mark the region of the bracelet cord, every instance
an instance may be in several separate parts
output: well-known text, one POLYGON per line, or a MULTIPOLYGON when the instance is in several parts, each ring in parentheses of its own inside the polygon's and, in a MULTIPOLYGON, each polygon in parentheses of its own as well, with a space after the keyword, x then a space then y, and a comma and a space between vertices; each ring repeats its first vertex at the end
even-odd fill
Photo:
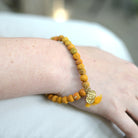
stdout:
POLYGON ((91 105, 95 105, 100 103, 102 98, 102 95, 96 97, 96 92, 90 88, 90 83, 88 81, 88 75, 87 77, 86 72, 82 59, 81 60, 80 55, 77 50, 75 46, 75 45, 72 44, 67 37, 65 37, 62 35, 58 36, 56 36, 51 38, 52 40, 64 42, 62 43, 65 45, 72 55, 74 60, 75 60, 76 65, 80 75, 80 79, 82 82, 82 89, 79 90, 79 92, 75 92, 74 94, 66 96, 59 96, 55 94, 46 94, 47 97, 48 95, 48 99, 54 102, 56 102, 60 104, 62 103, 67 104, 70 102, 73 102, 82 98, 82 97, 86 97, 86 102, 85 107, 90 107, 91 105))

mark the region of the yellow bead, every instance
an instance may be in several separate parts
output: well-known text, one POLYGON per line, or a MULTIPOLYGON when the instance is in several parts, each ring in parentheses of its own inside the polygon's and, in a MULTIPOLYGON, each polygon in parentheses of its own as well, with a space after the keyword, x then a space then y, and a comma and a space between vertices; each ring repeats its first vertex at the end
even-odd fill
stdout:
POLYGON ((63 43, 67 46, 71 44, 71 41, 67 40, 63 43))
POLYGON ((60 105, 62 102, 62 97, 58 97, 57 100, 57 101, 60 105))
POLYGON ((66 104, 68 103, 67 98, 65 95, 63 98, 62 96, 62 102, 66 104))
POLYGON ((60 34, 59 39, 61 42, 64 37, 63 35, 62 35, 61 36, 60 34))
POLYGON ((88 89, 90 85, 91 84, 87 81, 88 82, 82 82, 82 87, 83 85, 84 89, 88 89))
POLYGON ((72 55, 73 54, 77 53, 77 49, 76 48, 72 48, 70 51, 72 55))
POLYGON ((81 97, 85 97, 86 95, 86 93, 84 89, 80 89, 79 92, 79 93, 81 97))
POLYGON ((73 44, 71 44, 67 46, 68 50, 70 50, 75 47, 73 44))
POLYGON ((77 64, 77 69, 84 69, 84 64, 79 64, 78 66, 77 64))
POLYGON ((75 53, 74 55, 73 53, 73 58, 76 60, 80 58, 80 54, 79 53, 75 53))
POLYGON ((65 41, 69 40, 67 39, 69 38, 66 37, 62 38, 62 42, 65 43, 65 41))
POLYGON ((59 96, 55 95, 52 97, 52 101, 55 102, 56 102, 56 101, 58 97, 59 96))
POLYGON ((86 82, 88 79, 87 75, 81 75, 80 78, 81 81, 86 82))

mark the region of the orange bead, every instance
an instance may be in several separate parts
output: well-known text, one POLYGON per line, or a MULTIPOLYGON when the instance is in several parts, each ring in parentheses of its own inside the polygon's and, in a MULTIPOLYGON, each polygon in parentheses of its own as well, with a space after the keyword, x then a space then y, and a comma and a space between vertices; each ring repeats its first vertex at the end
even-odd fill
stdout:
POLYGON ((74 102, 73 96, 71 95, 70 94, 67 98, 68 101, 70 102, 74 102))
POLYGON ((86 93, 84 89, 80 89, 79 93, 81 97, 85 97, 86 95, 86 93))
POLYGON ((78 64, 77 67, 77 69, 84 69, 84 64, 78 64))
POLYGON ((60 34, 59 39, 61 42, 64 37, 63 35, 62 35, 61 36, 60 34))
POLYGON ((52 101, 55 102, 56 102, 56 101, 58 97, 59 96, 55 95, 52 97, 52 101))
POLYGON ((82 64, 83 63, 82 58, 81 60, 80 58, 76 60, 76 64, 79 65, 77 64, 82 64))
POLYGON ((72 44, 71 44, 67 46, 68 50, 72 50, 70 49, 74 48, 76 47, 72 44))
POLYGON ((48 97, 49 100, 52 100, 52 98, 54 95, 53 94, 49 94, 48 97))
POLYGON ((58 41, 59 39, 59 37, 57 36, 55 37, 50 38, 53 40, 54 40, 58 41))
POLYGON ((70 52, 72 55, 76 53, 77 53, 77 49, 75 47, 71 49, 70 52))
POLYGON ((65 95, 63 98, 62 96, 62 102, 66 104, 68 103, 67 98, 65 95))
POLYGON ((74 59, 76 60, 80 58, 80 54, 79 53, 75 53, 73 56, 74 59))
POLYGON ((63 43, 67 46, 71 44, 71 41, 67 40, 63 43))
POLYGON ((57 101, 60 105, 62 102, 62 97, 58 97, 57 100, 57 101))
POLYGON ((87 75, 81 75, 80 78, 81 81, 86 82, 88 79, 87 75))
POLYGON ((81 97, 78 92, 74 93, 73 96, 74 100, 79 100, 81 97))
POLYGON ((65 41, 69 40, 67 39, 69 38, 66 37, 62 38, 62 42, 65 43, 65 41))
POLYGON ((90 84, 87 80, 86 82, 82 82, 82 85, 84 88, 85 89, 89 88, 90 84))
POLYGON ((79 71, 80 76, 81 75, 85 75, 86 73, 86 72, 85 68, 81 69, 79 71))

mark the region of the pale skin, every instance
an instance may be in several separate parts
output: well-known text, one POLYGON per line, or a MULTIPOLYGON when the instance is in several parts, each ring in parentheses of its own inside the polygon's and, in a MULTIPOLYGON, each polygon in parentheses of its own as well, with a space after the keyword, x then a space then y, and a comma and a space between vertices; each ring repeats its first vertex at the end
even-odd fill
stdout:
MULTIPOLYGON (((78 91, 81 87, 81 82, 76 67, 75 63, 71 55, 63 44, 50 40, 46 39, 34 38, 0 38, 0 92, 0 101, 9 98, 14 98, 29 95, 38 94, 42 94, 55 93, 63 96, 71 94, 78 91)), ((102 116, 116 124, 129 138, 137 138, 138 134, 138 126, 136 122, 138 122, 138 69, 135 65, 131 63, 118 58, 108 53, 96 48, 92 47, 77 47, 78 51, 82 57, 87 73, 90 84, 92 89, 96 90, 97 94, 98 95, 102 94, 103 98, 100 104, 86 108, 85 105, 85 98, 82 99, 70 104, 80 109, 102 116)))

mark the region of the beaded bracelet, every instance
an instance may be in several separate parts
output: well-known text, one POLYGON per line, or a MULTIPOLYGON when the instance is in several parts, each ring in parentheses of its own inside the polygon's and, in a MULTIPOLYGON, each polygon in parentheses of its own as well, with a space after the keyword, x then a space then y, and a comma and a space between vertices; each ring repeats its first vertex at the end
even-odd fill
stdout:
POLYGON ((60 41, 64 42, 63 43, 67 48, 73 56, 74 61, 75 60, 77 67, 78 70, 80 75, 80 79, 82 82, 82 89, 79 90, 79 92, 75 92, 74 94, 62 97, 55 94, 46 94, 47 97, 48 95, 48 99, 54 102, 67 104, 69 102, 73 102, 77 100, 81 99, 81 97, 86 97, 86 102, 85 106, 88 107, 92 106, 90 105, 95 105, 99 103, 100 103, 101 99, 102 99, 102 95, 96 97, 96 92, 90 88, 90 85, 88 81, 88 76, 87 78, 86 72, 82 59, 80 58, 80 54, 78 53, 76 48, 75 47, 68 38, 63 36, 64 35, 59 35, 61 36, 57 36, 50 38, 53 40, 60 41))

